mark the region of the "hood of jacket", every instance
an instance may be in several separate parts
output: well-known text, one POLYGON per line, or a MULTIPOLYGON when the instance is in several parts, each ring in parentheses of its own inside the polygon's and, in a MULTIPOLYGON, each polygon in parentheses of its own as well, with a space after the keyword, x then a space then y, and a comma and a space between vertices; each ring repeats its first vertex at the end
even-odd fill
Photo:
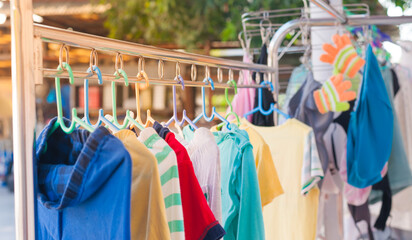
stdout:
MULTIPOLYGON (((53 118, 49 123, 42 131, 36 142, 35 164, 37 164, 38 182, 38 198, 43 205, 50 209, 62 209, 70 206, 74 206, 85 201, 100 189, 122 163, 122 157, 116 157, 116 154, 122 154, 122 148, 127 152, 120 140, 115 137, 105 128, 101 126, 91 133, 86 130, 76 129, 71 134, 67 134, 62 131, 60 127, 48 136, 57 118, 53 118), (108 160, 103 162, 102 157, 108 160)), ((70 120, 64 119, 66 126, 70 125, 70 120)))

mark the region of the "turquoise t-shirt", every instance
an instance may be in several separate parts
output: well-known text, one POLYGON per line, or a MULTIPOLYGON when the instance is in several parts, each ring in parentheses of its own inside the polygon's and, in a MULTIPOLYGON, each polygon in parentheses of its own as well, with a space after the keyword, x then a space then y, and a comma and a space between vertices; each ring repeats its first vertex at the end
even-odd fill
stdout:
MULTIPOLYGON (((235 124, 231 124, 229 131, 225 126, 221 132, 213 132, 220 151, 221 172, 222 208, 222 219, 224 228, 226 232, 225 240, 251 240, 249 239, 261 240, 265 239, 261 202, 258 181, 254 158, 248 134, 245 130, 240 130, 235 124)), ((193 132, 188 126, 183 129, 184 139, 190 142, 193 137, 193 132)))

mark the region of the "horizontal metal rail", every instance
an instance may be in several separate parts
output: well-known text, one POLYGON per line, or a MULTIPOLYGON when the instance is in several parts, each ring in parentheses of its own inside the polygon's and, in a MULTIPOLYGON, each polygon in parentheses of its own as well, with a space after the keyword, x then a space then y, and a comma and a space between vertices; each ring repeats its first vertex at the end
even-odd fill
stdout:
MULTIPOLYGON (((182 86, 178 83, 174 79, 169 79, 149 78, 149 84, 154 85, 182 86)), ((44 77, 49 78, 59 77, 62 78, 69 78, 69 75, 66 71, 61 73, 55 69, 43 69, 42 71, 44 77)), ((73 71, 73 77, 76 79, 83 79, 96 80, 96 84, 98 79, 97 75, 90 76, 90 73, 78 71, 73 71)), ((198 81, 184 80, 184 86, 197 87, 207 87, 207 88, 211 87, 210 84, 206 85, 203 81, 198 81)), ((102 74, 103 81, 112 82, 124 83, 123 78, 117 78, 111 74, 102 74)), ((145 84, 145 80, 143 80, 134 76, 128 76, 129 83, 140 83, 145 84)), ((225 83, 220 83, 214 80, 214 88, 226 88, 233 89, 233 87, 225 83)), ((252 84, 250 85, 237 85, 238 88, 262 88, 268 86, 264 86, 257 84, 252 84)))
POLYGON ((255 64, 250 64, 238 61, 207 56, 179 51, 165 49, 134 43, 102 37, 63 29, 36 24, 34 24, 34 36, 39 37, 46 42, 59 43, 77 47, 94 49, 102 51, 116 52, 127 55, 140 56, 148 58, 158 59, 189 64, 194 64, 204 66, 237 70, 249 70, 268 73, 273 73, 275 70, 265 65, 255 64))

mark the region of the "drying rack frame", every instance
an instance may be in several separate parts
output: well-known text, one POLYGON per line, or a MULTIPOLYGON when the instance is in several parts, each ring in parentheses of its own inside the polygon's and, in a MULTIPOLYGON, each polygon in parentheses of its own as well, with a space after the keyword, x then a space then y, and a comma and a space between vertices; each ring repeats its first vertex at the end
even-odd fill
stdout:
MULTIPOLYGON (((278 29, 275 34, 272 38, 269 45, 268 50, 268 66, 273 68, 275 73, 269 75, 269 81, 273 82, 275 86, 276 97, 279 92, 279 62, 278 51, 284 39, 289 32, 298 29, 303 25, 307 25, 309 27, 336 26, 337 18, 327 18, 325 19, 297 19, 286 22, 283 26, 278 29)), ((349 17, 344 25, 351 26, 376 25, 397 25, 409 23, 412 23, 412 16, 401 16, 397 17, 379 16, 371 16, 367 17, 349 17)))
MULTIPOLYGON (((244 69, 269 73, 269 79, 273 81, 278 89, 278 61, 277 56, 280 45, 283 39, 288 32, 299 27, 303 23, 299 20, 289 21, 279 29, 271 40, 269 47, 269 56, 268 60, 269 66, 263 66, 255 64, 247 64, 236 61, 168 50, 84 34, 33 24, 32 16, 33 12, 32 0, 11 0, 10 9, 12 37, 12 85, 13 117, 13 138, 15 185, 15 225, 16 239, 21 240, 36 239, 35 231, 36 195, 35 188, 36 182, 35 173, 36 167, 33 160, 35 137, 35 121, 36 117, 35 106, 35 84, 42 82, 43 73, 42 64, 42 41, 48 39, 68 44, 76 44, 96 49, 115 51, 135 55, 160 58, 212 67, 230 68, 240 70, 244 69), (86 43, 80 41, 90 41, 86 43)), ((345 24, 352 25, 367 25, 372 24, 381 25, 395 25, 412 22, 412 17, 393 17, 380 16, 359 19, 349 18, 345 24)), ((304 24, 311 26, 331 26, 336 24, 336 18, 327 19, 305 20, 304 24)))

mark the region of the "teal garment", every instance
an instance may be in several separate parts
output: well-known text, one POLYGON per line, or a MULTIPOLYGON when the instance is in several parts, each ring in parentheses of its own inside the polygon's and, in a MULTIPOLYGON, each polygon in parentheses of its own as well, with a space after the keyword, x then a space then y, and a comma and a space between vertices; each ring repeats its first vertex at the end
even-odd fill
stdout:
POLYGON ((364 188, 372 185, 382 180, 381 172, 390 157, 392 148, 393 130, 393 112, 385 85, 380 70, 379 65, 370 45, 369 45, 366 52, 366 62, 363 73, 363 79, 358 100, 356 109, 351 114, 347 135, 347 183, 358 188, 364 188))
MULTIPOLYGON (((391 189, 392 195, 394 195, 407 187, 412 185, 412 175, 406 153, 404 147, 400 129, 398 119, 394 112, 393 130, 393 134, 392 149, 391 154, 388 161, 388 172, 389 184, 391 189)), ((393 79, 390 68, 386 66, 384 66, 381 71, 389 98, 392 109, 394 109, 393 100, 394 96, 393 85, 393 79)), ((370 203, 376 203, 382 199, 382 191, 372 190, 369 199, 370 203)))
MULTIPOLYGON (((220 151, 221 168, 222 216, 223 225, 226 232, 225 240, 261 240, 265 239, 263 219, 260 194, 256 169, 255 162, 249 137, 245 130, 241 130, 234 124, 230 124, 230 131, 225 126, 221 132, 213 132, 220 151)), ((183 130, 183 134, 186 141, 190 141, 193 137, 193 132, 187 125, 183 130)))

